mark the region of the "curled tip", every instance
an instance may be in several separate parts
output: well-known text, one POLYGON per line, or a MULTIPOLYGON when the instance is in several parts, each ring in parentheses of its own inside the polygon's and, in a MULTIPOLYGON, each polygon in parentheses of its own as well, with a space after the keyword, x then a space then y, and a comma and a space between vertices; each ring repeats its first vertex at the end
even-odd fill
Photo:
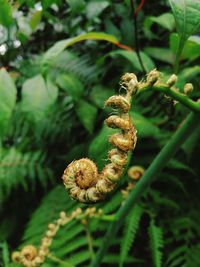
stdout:
POLYGON ((36 258, 36 257, 38 253, 36 248, 32 245, 28 245, 24 247, 21 252, 22 257, 23 257, 28 260, 31 261, 36 258))
POLYGON ((123 151, 128 151, 133 149, 134 148, 136 139, 132 138, 132 136, 130 133, 130 138, 125 137, 123 134, 119 134, 117 133, 110 136, 109 141, 110 143, 118 148, 123 151))
POLYGON ((138 83, 137 76, 133 73, 127 73, 121 77, 120 85, 124 87, 127 91, 128 92, 132 94, 135 94, 137 91, 138 87, 138 83))
POLYGON ((95 163, 87 158, 84 158, 79 160, 71 162, 65 170, 63 176, 63 180, 66 187, 68 189, 74 188, 74 190, 73 194, 79 193, 78 192, 78 188, 82 189, 86 189, 91 187, 94 186, 97 181, 98 171, 95 163), (77 184, 77 187, 73 186, 77 184))
POLYGON ((151 71, 150 71, 147 76, 147 82, 150 86, 151 85, 155 84, 158 80, 160 76, 160 73, 155 69, 151 71))
POLYGON ((113 149, 109 151, 108 156, 109 159, 114 165, 121 166, 123 167, 126 163, 127 158, 127 154, 125 152, 121 151, 118 149, 113 149))
POLYGON ((126 94, 122 96, 118 95, 111 96, 105 103, 105 106, 110 106, 118 110, 118 114, 109 116, 106 120, 106 123, 108 127, 121 129, 121 133, 113 134, 109 139, 109 141, 115 148, 108 152, 108 158, 110 163, 105 166, 101 173, 99 173, 94 162, 86 158, 74 161, 66 168, 62 177, 64 184, 70 196, 82 203, 95 203, 104 200, 107 194, 114 190, 115 187, 123 172, 123 170, 127 160, 127 152, 135 147, 137 138, 136 135, 136 131, 132 123, 128 112, 131 106, 131 95, 137 90, 138 86, 137 77, 132 73, 126 73, 121 80, 121 85, 126 90, 126 94))
POLYGON ((116 115, 111 115, 113 116, 108 117, 105 122, 106 122, 107 126, 113 128, 119 128, 123 130, 129 130, 131 126, 131 123, 129 119, 124 120, 126 119, 120 117, 116 115))
POLYGON ((117 182, 122 173, 122 168, 118 168, 114 165, 111 163, 107 165, 106 166, 103 170, 102 173, 104 177, 105 177, 112 182, 117 182))
POLYGON ((193 91, 194 88, 193 87, 192 83, 186 83, 184 86, 184 93, 187 94, 193 91))
POLYGON ((143 167, 139 166, 133 166, 129 168, 128 173, 129 178, 133 179, 134 180, 139 180, 143 175, 145 171, 143 167))
POLYGON ((20 263, 21 261, 21 253, 18 251, 16 251, 12 253, 11 257, 12 261, 16 263, 20 263))
POLYGON ((177 81, 178 77, 177 79, 177 76, 174 74, 173 73, 167 81, 166 84, 170 87, 174 85, 177 81))
POLYGON ((121 96, 112 96, 105 102, 105 106, 110 106, 114 108, 117 108, 121 110, 125 113, 127 113, 128 112, 130 108, 130 104, 129 102, 125 97, 121 96))

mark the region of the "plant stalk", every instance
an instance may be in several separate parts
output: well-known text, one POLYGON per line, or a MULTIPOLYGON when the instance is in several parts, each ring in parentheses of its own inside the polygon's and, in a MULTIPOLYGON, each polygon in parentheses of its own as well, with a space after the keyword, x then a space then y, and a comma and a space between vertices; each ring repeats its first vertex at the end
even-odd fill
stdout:
POLYGON ((191 113, 186 119, 181 128, 179 128, 169 141, 160 152, 156 157, 134 189, 129 195, 126 201, 123 206, 121 206, 116 214, 116 221, 110 224, 103 240, 94 260, 91 263, 90 267, 96 267, 100 266, 103 258, 109 247, 111 242, 115 237, 117 233, 124 221, 127 215, 143 194, 148 188, 150 184, 154 181, 157 176, 163 169, 178 150, 191 134, 196 130, 199 125, 200 117, 198 113, 191 113))
POLYGON ((178 48, 176 54, 174 65, 174 72, 176 75, 179 71, 179 66, 181 55, 185 44, 185 40, 186 41, 182 35, 181 36, 179 42, 178 48))
POLYGON ((191 99, 186 95, 170 88, 164 84, 157 84, 153 86, 146 85, 148 86, 141 86, 143 87, 139 88, 138 93, 143 93, 143 92, 152 90, 153 91, 159 91, 171 97, 175 100, 176 100, 181 103, 192 111, 196 112, 200 112, 200 103, 198 102, 196 102, 191 99))
POLYGON ((137 17, 137 13, 135 13, 134 2, 134 0, 131 0, 130 3, 131 3, 131 7, 133 16, 134 25, 134 29, 135 45, 135 50, 141 67, 141 69, 143 73, 144 74, 148 73, 147 72, 144 66, 140 53, 140 46, 138 38, 138 26, 137 17))

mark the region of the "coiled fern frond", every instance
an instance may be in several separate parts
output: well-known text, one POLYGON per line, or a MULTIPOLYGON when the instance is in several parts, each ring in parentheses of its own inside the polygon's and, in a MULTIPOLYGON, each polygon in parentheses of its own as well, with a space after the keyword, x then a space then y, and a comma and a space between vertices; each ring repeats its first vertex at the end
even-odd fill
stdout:
POLYGON ((131 96, 136 92, 138 85, 137 77, 133 74, 127 73, 122 77, 120 85, 125 89, 126 93, 125 95, 112 96, 105 102, 105 106, 111 106, 117 111, 117 115, 112 115, 107 118, 106 121, 107 126, 113 128, 119 128, 122 133, 116 133, 109 137, 109 142, 116 147, 108 152, 108 158, 110 162, 103 169, 101 173, 98 172, 96 164, 89 159, 85 158, 74 161, 68 165, 64 172, 63 177, 64 184, 71 197, 83 203, 90 203, 97 202, 104 199, 107 194, 114 190, 119 179, 122 174, 125 165, 127 161, 127 155, 129 151, 134 149, 137 139, 136 134, 136 130, 133 125, 130 117, 128 113, 131 106, 131 96))

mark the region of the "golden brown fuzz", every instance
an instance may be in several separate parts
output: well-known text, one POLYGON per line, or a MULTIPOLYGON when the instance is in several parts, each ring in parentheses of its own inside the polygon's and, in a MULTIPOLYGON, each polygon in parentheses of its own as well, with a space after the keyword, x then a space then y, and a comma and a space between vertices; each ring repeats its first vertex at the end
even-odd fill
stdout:
POLYGON ((135 187, 137 183, 144 174, 145 173, 145 169, 143 167, 135 165, 136 166, 131 166, 128 170, 127 174, 130 179, 126 188, 122 190, 121 191, 121 192, 123 196, 125 200, 134 187, 135 187))
POLYGON ((137 181, 138 180, 142 177, 145 171, 143 167, 139 166, 133 166, 128 169, 128 174, 129 178, 130 178, 137 181))
POLYGON ((59 217, 59 218, 54 221, 55 222, 49 224, 47 229, 41 241, 40 245, 38 249, 35 246, 31 245, 27 245, 23 247, 21 251, 17 251, 13 252, 11 257, 13 262, 20 264, 25 267, 38 267, 42 265, 45 261, 46 257, 50 256, 49 251, 49 249, 52 243, 54 238, 61 226, 64 226, 71 221, 75 219, 84 220, 88 220, 88 219, 93 217, 97 218, 101 218, 102 217, 104 213, 102 209, 98 209, 98 210, 94 207, 88 207, 87 209, 83 210, 81 208, 77 208, 77 209, 72 211, 72 213, 68 215, 63 211, 60 212, 59 217))
POLYGON ((103 169, 101 173, 99 173, 95 163, 86 158, 74 161, 66 168, 62 177, 65 187, 72 198, 84 203, 94 203, 103 200, 107 194, 114 190, 123 172, 127 159, 127 153, 135 147, 137 139, 136 134, 136 130, 133 125, 130 117, 128 113, 130 109, 132 95, 135 94, 138 88, 138 84, 137 77, 132 73, 126 73, 121 79, 120 84, 121 88, 125 89, 125 95, 117 95, 112 96, 105 102, 105 106, 109 106, 115 109, 119 114, 109 116, 105 122, 108 127, 120 129, 121 133, 117 133, 110 136, 109 141, 115 148, 108 152, 108 158, 110 162, 103 169))

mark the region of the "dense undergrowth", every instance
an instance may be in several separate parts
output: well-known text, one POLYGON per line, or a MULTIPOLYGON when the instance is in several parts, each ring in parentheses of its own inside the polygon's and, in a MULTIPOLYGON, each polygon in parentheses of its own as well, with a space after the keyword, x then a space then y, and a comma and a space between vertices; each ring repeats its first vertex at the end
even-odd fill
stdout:
MULTIPOLYGON (((165 82, 175 72, 179 78, 176 84, 182 94, 191 99, 197 104, 200 97, 199 85, 200 63, 200 4, 198 0, 172 1, 141 1, 140 10, 138 8, 140 1, 57 0, 27 1, 12 1, 0 0, 0 185, 0 267, 16 267, 21 265, 13 262, 11 258, 12 252, 21 250, 25 246, 31 244, 37 248, 50 223, 59 218, 60 211, 64 211, 68 216, 79 207, 85 212, 88 207, 70 199, 62 183, 61 177, 67 164, 76 159, 87 157, 95 161, 100 170, 106 163, 107 153, 110 148, 108 137, 114 132, 104 125, 104 121, 110 111, 104 108, 104 103, 107 98, 120 92, 118 84, 121 76, 127 72, 135 73, 140 80, 146 78, 146 74, 156 68, 162 73, 162 78, 165 82), (194 90, 183 89, 186 83, 193 83, 194 90)), ((178 151, 136 203, 130 207, 128 215, 124 217, 117 235, 109 238, 110 247, 101 260, 100 266, 200 267, 199 244, 200 233, 199 196, 200 181, 199 158, 199 140, 200 128, 198 119, 195 129, 178 151)), ((127 194, 123 192, 131 180, 125 172, 116 191, 95 207, 104 211, 101 217, 89 216, 74 219, 59 229, 52 242, 42 267, 89 266, 92 261, 94 266, 96 253, 105 241, 103 238, 110 223, 115 223, 115 214, 123 206, 134 187, 127 194)), ((146 170, 160 151, 172 137, 175 131, 181 128, 190 111, 188 107, 163 93, 152 89, 133 96, 130 114, 138 134, 138 143, 129 160, 129 166, 140 165, 146 170)))

